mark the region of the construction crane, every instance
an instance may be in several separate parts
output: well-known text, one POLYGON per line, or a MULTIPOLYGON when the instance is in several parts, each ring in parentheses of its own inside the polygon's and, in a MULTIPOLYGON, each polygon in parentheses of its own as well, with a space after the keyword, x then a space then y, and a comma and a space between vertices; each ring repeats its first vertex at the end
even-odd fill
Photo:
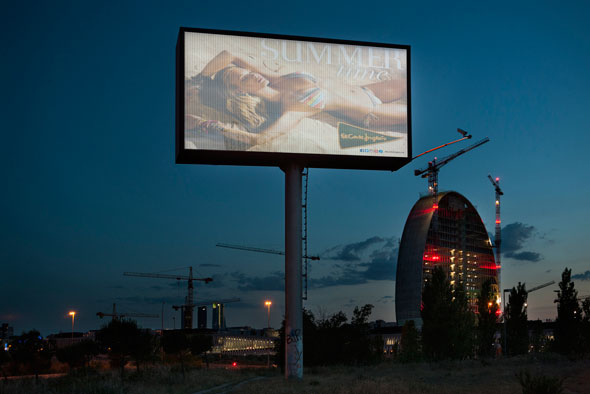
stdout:
MULTIPOLYGON (((309 256, 308 251, 308 209, 308 190, 309 168, 306 168, 302 175, 304 185, 303 183, 302 222, 302 248, 303 268, 302 277, 304 281, 302 299, 307 301, 308 293, 308 286, 309 260, 316 261, 320 260, 320 256, 309 256)), ((216 246, 220 247, 250 251, 255 252, 281 255, 285 255, 285 252, 276 250, 236 245, 221 243, 217 243, 216 246)), ((468 135, 465 136, 467 133, 457 130, 464 135, 464 136, 461 140, 472 137, 468 135)), ((457 142, 458 140, 450 143, 457 142)))
MULTIPOLYGON (((495 205, 496 209, 495 230, 495 235, 494 244, 496 251, 496 266, 501 270, 501 229, 500 206, 500 198, 503 194, 503 193, 499 185, 499 177, 496 177, 495 180, 488 173, 488 177, 494 187, 495 191, 495 205)), ((498 274, 499 281, 500 283, 501 273, 501 271, 498 274)), ((502 288, 498 282, 498 289, 502 288)))
MULTIPOLYGON (((285 252, 277 250, 253 247, 238 245, 221 243, 217 243, 216 246, 219 247, 233 249, 243 250, 262 253, 281 255, 285 255, 285 252)), ((320 256, 301 256, 304 258, 308 258, 311 260, 320 260, 320 256)))
POLYGON ((210 277, 202 278, 193 278, 193 267, 189 267, 189 276, 181 275, 160 274, 154 273, 123 272, 125 276, 145 277, 176 280, 178 281, 185 280, 188 282, 188 294, 186 298, 186 304, 183 312, 184 314, 184 324, 183 328, 188 329, 192 329, 193 311, 194 307, 193 303, 194 297, 194 290, 193 281, 204 281, 206 284, 214 280, 210 277))
MULTIPOLYGON (((216 300, 212 300, 200 301, 195 303, 190 306, 194 307, 205 306, 213 304, 224 304, 241 301, 241 298, 237 298, 233 298, 216 300)), ((173 305, 172 308, 176 310, 181 309, 186 307, 188 305, 184 304, 186 305, 173 305)))
POLYGON ((527 293, 531 293, 532 292, 546 287, 551 285, 555 283, 555 282, 553 279, 552 281, 536 286, 528 290, 527 289, 527 293))
POLYGON ((113 309, 112 313, 108 313, 98 312, 95 314, 98 316, 102 319, 106 316, 110 316, 112 320, 116 320, 121 319, 126 317, 147 318, 158 318, 161 316, 156 314, 133 313, 117 313, 116 309, 116 305, 117 304, 113 303, 113 309))
POLYGON ((413 160, 426 154, 445 147, 452 144, 468 139, 472 139, 472 135, 465 131, 459 128, 457 128, 457 132, 461 134, 462 138, 449 142, 434 148, 428 150, 412 158, 412 160, 413 160))
MULTIPOLYGON (((488 136, 474 144, 442 159, 438 162, 436 157, 428 163, 428 167, 421 170, 418 169, 414 171, 416 177, 420 175, 423 178, 428 178, 429 192, 433 197, 433 214, 432 223, 433 229, 436 235, 438 228, 438 203, 437 199, 438 189, 438 173, 440 168, 459 156, 480 146, 489 141, 488 136)), ((466 133, 465 131, 458 129, 461 134, 466 133)), ((466 135, 463 139, 467 138, 466 135)))
POLYGON ((457 152, 446 157, 438 161, 436 158, 429 162, 427 168, 420 170, 418 169, 414 171, 416 177, 417 176, 421 175, 422 178, 428 178, 429 190, 430 194, 436 197, 438 190, 438 173, 441 167, 442 167, 457 157, 484 144, 485 143, 489 142, 489 138, 487 137, 474 144, 457 152))
MULTIPOLYGON (((304 280, 304 289, 302 297, 303 300, 307 300, 308 278, 308 260, 316 261, 320 260, 320 256, 308 256, 307 251, 307 232, 305 229, 304 233, 303 242, 304 255, 302 257, 304 260, 303 271, 302 276, 304 280)), ((285 255, 285 252, 277 250, 260 248, 229 244, 221 243, 217 243, 216 246, 219 247, 234 249, 250 251, 255 252, 272 254, 281 255, 285 255)), ((305 228, 306 226, 307 221, 305 219, 305 228)))

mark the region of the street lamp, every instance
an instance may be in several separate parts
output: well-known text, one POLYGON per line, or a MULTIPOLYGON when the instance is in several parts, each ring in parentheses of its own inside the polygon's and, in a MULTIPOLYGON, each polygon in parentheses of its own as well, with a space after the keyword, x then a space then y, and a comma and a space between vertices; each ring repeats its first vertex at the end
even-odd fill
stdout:
POLYGON ((268 310, 268 328, 270 328, 270 307, 272 304, 272 302, 268 300, 266 301, 265 302, 265 306, 267 306, 268 310))
POLYGON ((71 339, 73 344, 74 323, 76 312, 74 311, 70 311, 69 314, 71 316, 72 320, 71 339))

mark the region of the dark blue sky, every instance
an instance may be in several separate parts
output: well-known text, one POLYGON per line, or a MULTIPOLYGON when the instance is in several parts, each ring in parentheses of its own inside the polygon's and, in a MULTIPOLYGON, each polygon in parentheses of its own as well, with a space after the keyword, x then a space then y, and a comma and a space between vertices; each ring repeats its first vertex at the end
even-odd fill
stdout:
MULTIPOLYGON (((227 305, 227 324, 262 326, 267 322, 263 300, 273 299, 272 324, 278 326, 283 312, 283 294, 279 288, 283 267, 282 257, 215 248, 217 241, 283 249, 284 174, 277 168, 180 165, 174 163, 174 81, 176 37, 180 26, 250 31, 403 44, 411 45, 413 145, 415 154, 457 137, 457 126, 470 131, 478 139, 489 135, 491 142, 451 163, 440 174, 441 189, 459 191, 477 206, 489 231, 493 232, 494 194, 486 174, 499 175, 505 194, 502 207, 506 236, 502 288, 524 281, 530 287, 559 277, 564 267, 572 267, 580 294, 590 294, 586 241, 590 219, 587 152, 590 145, 588 119, 590 76, 590 5, 586 2, 496 2, 492 4, 423 2, 320 3, 240 2, 122 2, 118 4, 60 1, 4 4, 0 22, 2 46, 0 112, 2 191, 0 195, 0 322, 11 322, 17 332, 35 327, 46 333, 70 329, 67 310, 78 310, 76 327, 87 330, 102 324, 94 313, 109 310, 116 301, 120 310, 159 314, 165 300, 166 327, 172 327, 170 304, 182 303, 186 287, 162 280, 122 277, 124 271, 154 272, 193 265, 200 275, 217 278, 210 286, 197 286, 197 299, 241 297, 242 303, 227 305)), ((311 268, 312 287, 306 306, 316 312, 350 311, 353 305, 376 304, 373 317, 394 322, 394 276, 398 240, 411 207, 426 188, 426 181, 413 176, 413 169, 425 166, 428 156, 396 172, 310 170, 309 248, 325 257, 311 268)), ((529 296, 530 318, 554 318, 554 285, 529 296)), ((141 320, 140 325, 159 327, 159 321, 141 320)), ((438 152, 440 158, 454 151, 458 146, 438 152)))

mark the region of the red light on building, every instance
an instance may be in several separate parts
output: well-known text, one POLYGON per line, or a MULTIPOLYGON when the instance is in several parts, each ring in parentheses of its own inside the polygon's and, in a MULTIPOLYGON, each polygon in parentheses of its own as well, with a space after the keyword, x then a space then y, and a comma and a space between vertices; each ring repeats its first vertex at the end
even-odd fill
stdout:
POLYGON ((431 255, 427 254, 424 254, 423 260, 426 261, 440 261, 441 259, 441 257, 440 256, 435 254, 431 255))
POLYGON ((483 264, 478 268, 485 269, 496 270, 500 268, 500 267, 494 264, 483 264))
POLYGON ((500 224, 501 222, 499 219, 495 221, 496 224, 500 224))
POLYGON ((433 209, 436 210, 439 208, 438 204, 435 203, 433 206, 433 209))
POLYGON ((233 362, 232 365, 234 367, 238 366, 237 365, 237 362, 233 362))
POLYGON ((500 316, 501 314, 501 312, 498 308, 495 313, 497 315, 495 316, 500 316))

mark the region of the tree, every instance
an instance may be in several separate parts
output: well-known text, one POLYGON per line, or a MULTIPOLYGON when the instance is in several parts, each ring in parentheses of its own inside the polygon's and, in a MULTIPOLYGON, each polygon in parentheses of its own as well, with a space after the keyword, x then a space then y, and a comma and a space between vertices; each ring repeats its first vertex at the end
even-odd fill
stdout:
POLYGON ((496 326, 498 306, 496 302, 496 295, 492 287, 492 283, 490 279, 483 282, 479 298, 478 299, 478 315, 477 338, 477 347, 478 355, 482 357, 490 357, 494 355, 494 338, 496 330, 496 326))
POLYGON ((87 340, 56 350, 56 357, 61 362, 67 363, 72 371, 75 368, 83 367, 86 369, 93 357, 99 353, 99 345, 95 342, 90 340, 87 340))
POLYGON ((526 289, 526 285, 519 282, 517 286, 511 289, 508 302, 506 306, 505 314, 507 337, 507 349, 503 349, 506 353, 511 355, 526 354, 528 351, 529 340, 528 335, 526 304, 528 296, 526 289))
POLYGON ((189 347, 192 355, 197 356, 204 354, 205 361, 208 369, 209 364, 206 352, 212 349, 213 343, 213 338, 208 335, 197 334, 191 337, 189 343, 189 347))
POLYGON ((544 334, 543 325, 542 321, 538 319, 538 320, 532 322, 531 326, 530 345, 531 350, 537 353, 544 351, 546 344, 546 340, 544 334))
POLYGON ((584 314, 582 321, 582 339, 584 344, 583 348, 586 353, 590 352, 590 295, 583 300, 582 305, 583 314, 584 314))
POLYGON ((353 315, 350 326, 348 328, 347 349, 346 354, 347 363, 354 364, 364 364, 376 362, 381 359, 383 351, 383 343, 376 338, 372 339, 369 334, 369 317, 374 306, 369 303, 360 308, 357 306, 353 311, 353 315))
POLYGON ((131 341, 131 358, 136 362, 136 369, 139 373, 140 365, 142 363, 152 361, 156 359, 158 350, 159 349, 156 338, 148 329, 139 329, 138 335, 131 341))
POLYGON ((7 381, 7 374, 4 367, 11 362, 10 352, 6 351, 2 350, 4 349, 0 349, 0 369, 2 372, 3 377, 4 375, 4 380, 7 381))
POLYGON ((185 358, 188 356, 190 344, 186 335, 182 330, 175 330, 171 331, 164 331, 161 342, 163 350, 167 354, 171 354, 176 356, 181 364, 183 379, 185 378, 185 358))
POLYGON ((14 362, 35 375, 37 381, 40 372, 49 368, 52 354, 47 348, 46 344, 38 330, 31 330, 13 339, 10 348, 10 355, 14 362))
MULTIPOLYGON (((371 338, 368 321, 373 306, 368 304, 361 307, 355 307, 351 324, 347 323, 348 319, 342 311, 317 320, 311 311, 303 309, 303 331, 304 335, 303 348, 304 358, 306 366, 345 364, 365 364, 374 362, 382 358, 383 346, 382 338, 371 338)), ((284 321, 280 333, 280 339, 275 346, 277 364, 284 369, 285 348, 284 321)))
POLYGON ((451 331, 454 327, 450 324, 451 314, 452 290, 450 284, 443 270, 438 267, 433 270, 431 277, 427 279, 423 290, 421 315, 423 323, 422 330, 422 348, 425 355, 429 358, 435 360, 439 360, 450 357, 452 345, 452 338, 451 331))
POLYGON ((407 320, 402 328, 401 343, 401 348, 399 356, 399 360, 404 363, 409 362, 414 362, 419 361, 420 357, 421 357, 420 350, 419 334, 417 329, 413 320, 407 320))
POLYGON ((453 287, 453 296, 451 306, 451 317, 450 321, 453 326, 450 331, 452 335, 452 347, 451 358, 458 359, 463 359, 473 357, 475 346, 475 340, 476 318, 469 305, 469 300, 464 287, 460 282, 453 287))
POLYGON ((422 331, 422 349, 425 356, 433 360, 440 360, 449 358, 462 359, 472 355, 474 328, 475 318, 469 307, 467 296, 462 285, 451 286, 444 271, 440 267, 436 267, 433 271, 431 276, 425 284, 422 296, 422 307, 421 314, 423 322, 422 331))
POLYGON ((557 303, 557 316, 554 333, 556 350, 560 353, 566 355, 571 355, 580 352, 580 348, 582 311, 578 302, 578 294, 574 287, 574 282, 571 281, 571 269, 566 268, 562 274, 562 280, 559 284, 559 289, 557 299, 553 302, 557 303))
MULTIPOLYGON (((313 320, 309 323, 315 323, 318 325, 307 328, 304 324, 304 329, 306 329, 311 333, 312 339, 311 346, 306 346, 307 339, 304 342, 304 348, 308 349, 308 354, 311 352, 312 365, 330 365, 347 362, 347 349, 345 345, 348 341, 346 330, 348 319, 345 313, 340 311, 329 316, 325 316, 321 319, 317 321, 313 320)), ((306 334, 306 338, 310 336, 306 334)))
POLYGON ((98 333, 97 338, 100 343, 107 351, 112 367, 120 367, 121 379, 124 374, 124 368, 127 362, 133 357, 137 357, 138 348, 145 344, 138 339, 142 337, 142 331, 134 320, 126 319, 114 319, 102 327, 98 333))

